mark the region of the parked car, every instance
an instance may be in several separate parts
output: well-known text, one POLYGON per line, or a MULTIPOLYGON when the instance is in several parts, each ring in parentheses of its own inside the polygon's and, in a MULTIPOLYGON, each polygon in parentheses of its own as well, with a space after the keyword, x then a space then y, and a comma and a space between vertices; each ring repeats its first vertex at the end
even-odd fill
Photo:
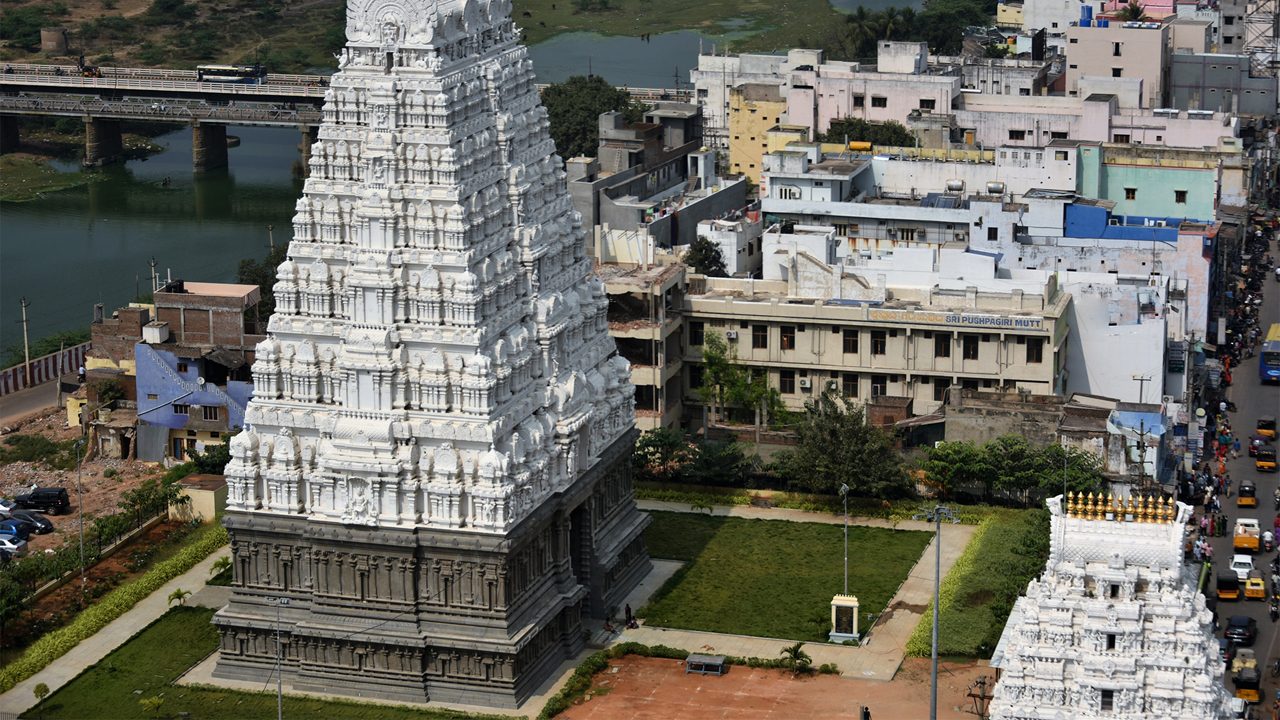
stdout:
POLYGON ((7 498, 0 498, 0 517, 8 517, 12 511, 18 509, 16 502, 14 500, 7 498))
POLYGON ((1220 651, 1220 656, 1224 663, 1229 665, 1236 656, 1236 643, 1229 638, 1218 638, 1218 642, 1220 651))
POLYGON ((9 535, 0 535, 0 551, 7 552, 13 557, 21 557, 27 555, 27 543, 23 540, 14 537, 9 535))
POLYGON ((29 510, 23 510, 19 509, 11 512, 9 516, 11 519, 20 520, 30 524, 33 526, 32 532, 39 534, 47 534, 53 531, 54 527, 53 523, 42 514, 29 510))
POLYGON ((16 496, 15 501, 20 508, 38 510, 48 514, 67 514, 71 508, 67 492, 64 488, 56 487, 50 487, 44 488, 38 487, 33 489, 28 493, 16 496))
POLYGON ((13 536, 25 541, 29 539, 33 529, 33 525, 17 519, 5 519, 0 522, 0 535, 13 536))
POLYGON ((1234 640, 1238 646, 1249 647, 1255 642, 1257 633, 1257 621, 1250 617, 1242 615, 1235 615, 1230 618, 1224 634, 1226 638, 1234 640))

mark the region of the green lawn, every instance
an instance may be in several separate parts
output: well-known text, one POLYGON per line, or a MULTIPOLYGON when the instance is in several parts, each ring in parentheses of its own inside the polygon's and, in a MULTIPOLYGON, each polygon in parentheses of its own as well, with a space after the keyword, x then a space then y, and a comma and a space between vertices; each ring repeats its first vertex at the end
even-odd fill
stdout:
MULTIPOLYGON (((830 601, 842 588, 842 527, 838 525, 716 517, 687 513, 651 512, 654 519, 645 536, 651 557, 686 561, 687 565, 668 581, 639 613, 649 625, 796 640, 826 640, 829 629, 830 601)), ((931 533, 854 526, 849 529, 849 590, 859 598, 862 614, 881 612, 928 544, 931 533)))
MULTIPOLYGON (((171 682, 216 649, 217 635, 211 623, 212 609, 178 606, 26 714, 23 718, 121 720, 149 717, 138 701, 157 696, 164 700, 158 716, 171 718, 183 711, 200 720, 236 720, 275 717, 277 700, 273 692, 258 693, 175 686, 171 682)), ((284 714, 292 718, 341 718, 355 720, 451 720, 481 717, 463 713, 285 697, 284 714)), ((269 681, 264 677, 264 690, 269 681)))

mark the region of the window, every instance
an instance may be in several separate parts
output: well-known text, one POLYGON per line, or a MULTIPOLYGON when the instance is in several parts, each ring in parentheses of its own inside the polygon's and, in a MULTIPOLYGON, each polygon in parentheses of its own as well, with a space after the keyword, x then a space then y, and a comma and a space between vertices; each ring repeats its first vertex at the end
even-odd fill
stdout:
POLYGON ((190 406, 186 404, 173 404, 172 408, 175 415, 190 415, 190 406))
POLYGON ((987 227, 987 239, 990 241, 998 241, 999 238, 998 233, 998 228, 994 227, 987 227))
POLYGON ((202 416, 205 421, 218 421, 221 409, 217 406, 202 406, 202 416))
MULTIPOLYGON (((1227 36, 1223 38, 1223 42, 1226 46, 1227 45, 1233 44, 1233 37, 1231 36, 1227 36)), ((1227 19, 1230 20, 1230 18, 1227 19)))
POLYGON ((779 374, 779 392, 783 394, 793 394, 796 392, 795 383, 795 370, 781 370, 779 374))
POLYGON ((1137 189, 1127 187, 1124 191, 1126 200, 1135 200, 1136 198, 1137 189))
POLYGON ((950 333, 943 333, 935 333, 933 338, 934 344, 934 354, 936 358, 947 358, 951 357, 951 347, 952 337, 950 333))
POLYGON ((1120 596, 1120 585, 1117 583, 1110 583, 1109 586, 1109 598, 1114 599, 1118 599, 1120 596))
POLYGON ((210 435, 212 439, 218 439, 221 437, 221 433, 217 431, 212 431, 211 430, 210 435))
POLYGON ((188 372, 188 363, 184 362, 177 362, 176 369, 179 374, 188 372))
POLYGON ((1061 139, 1063 140, 1068 139, 1068 133, 1064 131, 1051 131, 1050 134, 1051 139, 1061 139))
POLYGON ((882 96, 872 96, 871 101, 872 107, 879 108, 887 108, 887 98, 882 96))
POLYGON ((843 348, 843 353, 848 354, 857 354, 859 351, 859 332, 856 330, 845 329, 842 336, 843 348))
POLYGON ((1224 16, 1223 21, 1225 25, 1234 25, 1234 16, 1224 16))
POLYGON ((1187 190, 1174 190, 1175 199, 1175 203, 1182 204, 1186 204, 1187 200, 1187 190))
POLYGON ((871 333, 871 355, 885 355, 887 351, 887 336, 885 331, 873 330, 871 333))
POLYGON ((1121 48, 1123 43, 1117 42, 1113 42, 1113 56, 1118 57, 1122 55, 1121 48))
POLYGON ((1019 88, 1019 96, 1030 96, 1031 94, 1030 88, 1024 88, 1019 88))
POLYGON ((704 323, 699 321, 689 321, 689 341, 691 346, 699 346, 704 345, 705 337, 704 323))
POLYGON ((1068 161, 1068 152, 1059 150, 1054 152, 1054 159, 1057 161, 1068 161))
POLYGON ((962 336, 962 357, 966 360, 977 360, 979 357, 979 343, 978 336, 966 334, 962 336))
POLYGON ((768 347, 768 328, 764 325, 752 325, 752 345, 753 349, 764 349, 768 347))
POLYGON ((885 395, 887 394, 887 388, 888 376, 884 375, 873 375, 871 379, 871 393, 873 398, 885 395))
POLYGON ((780 327, 781 350, 795 350, 796 338, 796 330, 795 326, 789 326, 785 325, 780 327))
POLYGON ((1022 130, 1009 130, 1008 134, 1010 140, 1024 140, 1026 136, 1026 131, 1022 130))
POLYGON ((842 392, 845 397, 858 397, 859 393, 859 378, 857 374, 853 373, 842 373, 842 392))
POLYGON ((853 95, 853 107, 856 107, 860 108, 865 107, 865 95, 853 95))
POLYGON ((1044 342, 1043 338, 1028 338, 1026 341, 1026 362, 1030 364, 1037 364, 1043 362, 1043 348, 1044 342))
POLYGON ((704 378, 704 367, 700 365, 689 365, 689 385, 691 389, 696 389, 702 387, 704 378))
POLYGON ((148 400, 158 400, 158 394, 150 393, 149 392, 146 396, 148 400))
POLYGON ((1106 689, 1101 690, 1101 711, 1106 712, 1110 712, 1114 710, 1114 690, 1106 689))
POLYGON ((1119 143, 1126 144, 1130 142, 1130 136, 1127 134, 1115 134, 1113 140, 1115 143, 1119 143))
POLYGON ((1122 77, 1123 72, 1123 68, 1113 67, 1111 70, 1111 76, 1114 78, 1118 78, 1122 77))
POLYGON ((919 102, 919 109, 934 110, 936 107, 936 99, 928 99, 922 98, 919 102))
POLYGON ((945 378, 935 378, 933 384, 933 400, 937 402, 943 402, 945 399, 945 394, 948 387, 948 383, 945 378))

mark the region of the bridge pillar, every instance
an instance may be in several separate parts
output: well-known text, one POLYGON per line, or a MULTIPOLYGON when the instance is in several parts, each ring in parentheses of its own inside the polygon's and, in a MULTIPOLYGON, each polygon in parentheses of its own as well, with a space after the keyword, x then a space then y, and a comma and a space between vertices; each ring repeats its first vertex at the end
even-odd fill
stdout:
POLYGON ((314 126, 300 125, 299 129, 301 133, 301 139, 298 147, 300 154, 299 164, 295 168, 295 175, 302 178, 309 177, 309 165, 311 157, 313 144, 317 140, 319 128, 314 126))
POLYGON ((199 172, 226 167, 228 163, 226 126, 218 124, 193 124, 193 164, 195 171, 199 172))
POLYGON ((119 161, 123 154, 123 147, 120 120, 85 118, 85 153, 83 164, 87 167, 94 167, 119 161))
POLYGON ((6 116, 0 116, 0 154, 10 153, 17 150, 20 144, 19 119, 17 116, 4 115, 6 116))

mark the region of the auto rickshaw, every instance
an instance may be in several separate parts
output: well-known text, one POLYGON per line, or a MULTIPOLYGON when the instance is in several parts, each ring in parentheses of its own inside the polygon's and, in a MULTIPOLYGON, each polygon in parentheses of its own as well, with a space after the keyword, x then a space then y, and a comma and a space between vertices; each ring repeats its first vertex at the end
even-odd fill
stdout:
POLYGON ((1218 600, 1233 601, 1239 600, 1241 596, 1240 583, 1238 576, 1232 571, 1228 571, 1217 574, 1216 592, 1218 600))
POLYGON ((1275 448, 1269 446, 1265 446, 1260 448, 1256 451, 1254 459, 1255 463, 1255 469, 1260 472, 1277 472, 1278 468, 1277 463, 1277 452, 1275 448))
POLYGON ((1244 595, 1247 600, 1267 600, 1267 591, 1265 582, 1260 575, 1252 574, 1245 581, 1244 595))
POLYGON ((1260 699, 1260 674, 1256 665, 1252 667, 1244 667, 1233 675, 1233 682, 1235 689, 1235 697, 1242 699, 1249 703, 1257 703, 1260 699))
POLYGON ((1241 482, 1238 489, 1237 502, 1237 507, 1257 507, 1257 502, 1256 492, 1257 492, 1256 484, 1251 480, 1246 479, 1241 482))
POLYGON ((1256 427, 1256 434, 1271 440, 1275 440, 1277 436, 1276 416, 1264 416, 1257 419, 1256 427))
POLYGON ((1255 457, 1258 450, 1269 445, 1269 439, 1260 435, 1255 434, 1250 438, 1250 442, 1248 448, 1248 455, 1251 457, 1255 457))

